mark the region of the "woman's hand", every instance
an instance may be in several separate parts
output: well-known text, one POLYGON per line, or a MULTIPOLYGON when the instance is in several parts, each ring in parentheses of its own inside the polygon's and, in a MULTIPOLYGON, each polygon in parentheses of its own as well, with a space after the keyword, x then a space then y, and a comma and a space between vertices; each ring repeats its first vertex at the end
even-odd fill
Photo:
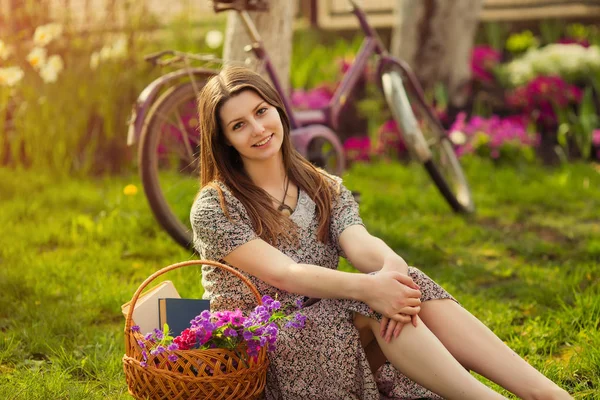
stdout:
POLYGON ((393 256, 389 256, 384 259, 383 265, 380 271, 396 271, 408 275, 408 265, 403 258, 399 256, 394 254, 393 256))
POLYGON ((420 303, 421 292, 409 276, 395 271, 382 271, 370 276, 369 279, 372 279, 371 287, 365 298, 364 302, 374 310, 379 312, 384 316, 392 320, 400 322, 406 321, 406 316, 417 315, 420 310, 420 303))
MULTIPOLYGON (((380 335, 389 343, 392 338, 397 338, 405 324, 412 322, 413 326, 417 326, 417 314, 408 315, 410 314, 400 314, 401 320, 393 320, 385 316, 383 316, 380 326, 380 335)), ((382 268, 381 271, 396 271, 408 275, 408 264, 399 256, 386 259, 382 268)), ((410 287, 419 290, 418 285, 411 280, 410 287)), ((418 311, 420 311, 420 307, 418 307, 418 311)))
POLYGON ((412 322, 413 326, 417 327, 417 315, 401 315, 403 321, 393 320, 383 316, 380 326, 380 333, 384 340, 389 343, 392 338, 397 338, 401 332, 405 324, 412 322))

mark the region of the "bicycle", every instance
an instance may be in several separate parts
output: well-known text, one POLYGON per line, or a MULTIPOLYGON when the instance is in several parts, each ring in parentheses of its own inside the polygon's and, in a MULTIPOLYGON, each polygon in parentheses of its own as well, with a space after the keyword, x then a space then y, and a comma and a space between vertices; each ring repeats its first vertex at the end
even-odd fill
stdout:
MULTIPOLYGON (((353 63, 345 73, 329 104, 324 109, 301 111, 291 109, 291 102, 282 87, 248 11, 266 11, 269 4, 264 0, 214 0, 214 12, 233 10, 238 13, 252 41, 246 50, 253 53, 264 66, 266 72, 282 99, 290 119, 292 140, 296 149, 310 161, 334 174, 341 174, 346 167, 341 143, 335 133, 343 106, 371 57, 375 56, 377 60, 376 72, 387 104, 401 131, 402 137, 413 159, 423 165, 442 195, 455 212, 470 213, 474 211, 474 204, 469 187, 451 142, 443 126, 424 100, 422 89, 408 64, 389 55, 377 33, 368 23, 365 13, 355 0, 348 0, 364 34, 365 38, 353 63)), ((218 63, 223 61, 213 56, 166 50, 147 56, 146 60, 157 65, 172 65, 183 62, 183 67, 158 78, 143 90, 134 106, 128 134, 128 144, 132 146, 139 138, 139 164, 143 187, 151 208, 159 223, 180 245, 191 249, 191 228, 181 221, 187 221, 192 201, 197 190, 199 137, 196 104, 197 94, 207 80, 218 73, 217 69, 191 66, 191 61, 218 63), (177 180, 177 185, 160 183, 165 176, 170 181, 177 180), (181 179, 192 174, 196 179, 181 179)))

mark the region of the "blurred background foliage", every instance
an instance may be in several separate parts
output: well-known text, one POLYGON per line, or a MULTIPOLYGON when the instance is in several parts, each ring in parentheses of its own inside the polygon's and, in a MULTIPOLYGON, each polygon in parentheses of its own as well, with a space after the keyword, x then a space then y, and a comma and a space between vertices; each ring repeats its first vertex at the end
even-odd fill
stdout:
MULTIPOLYGON (((95 28, 87 28, 68 16, 58 21, 51 18, 42 3, 25 0, 18 13, 4 28, 0 42, 0 164, 14 168, 44 169, 59 174, 115 174, 135 168, 135 149, 127 147, 125 138, 132 104, 145 86, 165 71, 143 62, 144 54, 167 48, 220 55, 226 15, 215 15, 209 10, 202 16, 181 12, 166 22, 144 6, 145 2, 112 1, 113 8, 119 6, 120 28, 111 28, 117 12, 106 11, 95 28)), ((480 23, 472 58, 471 102, 463 109, 448 113, 446 90, 441 84, 428 92, 427 97, 444 122, 461 154, 471 153, 500 160, 532 162, 539 159, 548 164, 578 159, 599 159, 600 144, 598 112, 600 108, 600 33, 597 24, 572 21, 546 20, 526 23, 480 23)), ((348 68, 361 43, 355 31, 334 31, 311 28, 306 22, 298 21, 294 36, 291 74, 292 98, 296 107, 310 108, 321 107, 330 99, 343 72, 348 68)), ((348 157, 352 162, 402 156, 404 148, 385 110, 373 77, 365 76, 357 108, 359 112, 350 125, 365 131, 342 132, 348 157), (384 154, 380 149, 394 149, 384 154)), ((390 29, 379 29, 384 41, 389 41, 390 29)))

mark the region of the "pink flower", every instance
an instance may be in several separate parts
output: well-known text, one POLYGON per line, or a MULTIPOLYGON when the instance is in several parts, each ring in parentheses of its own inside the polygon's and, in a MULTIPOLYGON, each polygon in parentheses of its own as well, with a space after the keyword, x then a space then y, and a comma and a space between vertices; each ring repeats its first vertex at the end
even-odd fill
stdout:
POLYGON ((299 89, 293 91, 291 96, 292 106, 299 109, 318 109, 326 107, 333 96, 333 91, 329 88, 325 86, 320 86, 308 91, 306 91, 299 89))
POLYGON ((591 45, 587 39, 581 39, 569 37, 565 37, 558 40, 557 43, 562 44, 578 44, 582 46, 583 47, 587 48, 591 45))
POLYGON ((393 153, 394 156, 398 156, 406 152, 407 149, 404 143, 398 126, 394 119, 390 119, 383 124, 379 129, 377 136, 377 147, 375 151, 377 154, 382 155, 393 153))
POLYGON ((600 147, 600 129, 597 129, 592 131, 592 144, 596 147, 600 147))
POLYGON ((557 117, 553 107, 558 107, 565 108, 575 104, 579 104, 582 97, 582 89, 568 83, 559 76, 539 76, 524 86, 519 87, 507 94, 506 99, 509 105, 528 114, 534 115, 536 122, 545 128, 552 128, 556 126, 557 122, 557 117))
POLYGON ((343 145, 345 154, 347 158, 351 161, 369 161, 370 157, 370 153, 371 143, 369 137, 363 136, 365 137, 351 137, 346 140, 343 145))
POLYGON ((483 82, 490 82, 494 80, 494 77, 492 73, 493 68, 501 61, 501 53, 490 46, 482 45, 484 46, 475 46, 472 51, 471 58, 471 68, 473 79, 483 82))
POLYGON ((456 120, 453 124, 449 132, 450 139, 461 137, 460 141, 453 141, 455 145, 458 157, 485 148, 490 156, 496 159, 501 157, 503 148, 507 146, 512 147, 517 147, 536 146, 539 141, 539 135, 532 135, 527 131, 528 119, 527 115, 519 115, 502 118, 496 115, 486 119, 478 116, 475 116, 466 122, 466 114, 460 112, 456 120))

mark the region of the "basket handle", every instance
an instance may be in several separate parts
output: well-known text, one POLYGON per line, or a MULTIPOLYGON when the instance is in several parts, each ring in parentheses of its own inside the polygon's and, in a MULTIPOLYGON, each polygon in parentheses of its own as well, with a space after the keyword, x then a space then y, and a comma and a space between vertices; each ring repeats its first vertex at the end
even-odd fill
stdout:
POLYGON ((133 312, 137 301, 142 292, 146 287, 149 284, 158 277, 163 274, 176 269, 192 265, 211 265, 225 270, 231 273, 237 277, 251 290, 257 301, 258 305, 262 305, 262 299, 255 285, 238 271, 229 266, 215 261, 203 260, 191 260, 170 265, 157 271, 150 276, 139 286, 130 302, 130 304, 126 319, 125 328, 125 333, 127 337, 133 321, 132 318, 133 312))

